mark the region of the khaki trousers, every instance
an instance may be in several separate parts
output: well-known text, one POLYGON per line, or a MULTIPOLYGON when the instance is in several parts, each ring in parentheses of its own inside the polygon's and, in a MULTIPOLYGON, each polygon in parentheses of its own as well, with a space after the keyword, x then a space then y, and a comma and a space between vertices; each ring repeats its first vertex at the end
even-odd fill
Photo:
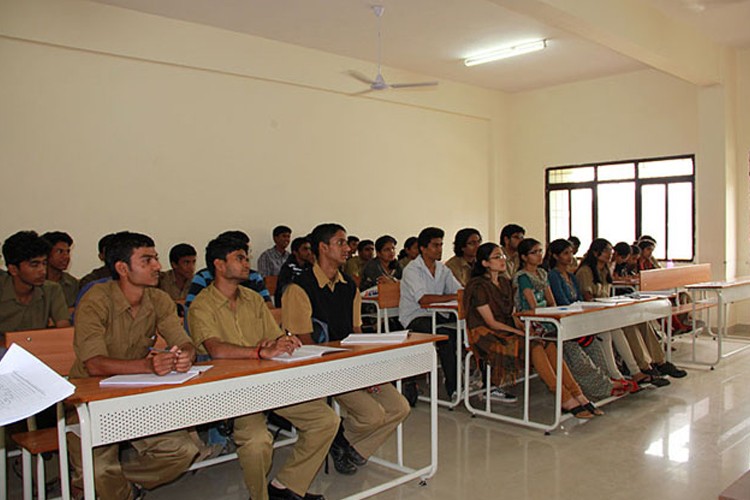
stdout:
MULTIPOLYGON (((279 482, 299 495, 304 496, 318 471, 338 430, 339 416, 321 399, 273 410, 274 412, 290 421, 298 431, 298 440, 294 447, 290 456, 276 477, 279 482)), ((271 469, 273 450, 273 438, 267 428, 265 417, 261 412, 237 418, 234 423, 234 439, 238 447, 238 454, 246 485, 253 500, 268 500, 267 476, 271 469)))
POLYGON ((363 457, 368 458, 384 443, 402 421, 406 419, 410 412, 410 408, 408 402, 395 388, 392 384, 388 383, 378 386, 376 391, 360 390, 334 396, 340 405, 346 410, 347 415, 345 419, 345 435, 347 439, 363 457))
MULTIPOLYGON (((96 492, 98 497, 107 500, 132 500, 132 483, 136 483, 148 489, 173 481, 188 469, 200 451, 187 431, 181 430, 129 441, 138 454, 136 459, 121 462, 119 456, 119 444, 102 446, 94 448, 93 453, 96 492)), ((82 468, 80 439, 74 433, 68 433, 67 438, 69 450, 70 463, 73 469, 72 485, 78 488, 83 488, 82 468)), ((77 414, 73 414, 68 419, 74 423, 78 422, 77 414)))

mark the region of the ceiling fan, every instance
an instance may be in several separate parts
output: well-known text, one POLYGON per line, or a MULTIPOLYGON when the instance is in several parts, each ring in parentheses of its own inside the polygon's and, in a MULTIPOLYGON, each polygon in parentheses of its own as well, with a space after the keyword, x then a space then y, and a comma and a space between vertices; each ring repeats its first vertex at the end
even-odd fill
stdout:
POLYGON ((381 27, 382 17, 384 10, 384 6, 380 5, 372 5, 372 11, 378 19, 378 46, 377 69, 377 74, 373 80, 360 73, 355 71, 348 71, 349 75, 362 82, 370 86, 369 90, 362 91, 361 93, 391 89, 412 88, 438 86, 438 81, 407 83, 387 83, 382 75, 381 67, 382 65, 382 46, 381 27))

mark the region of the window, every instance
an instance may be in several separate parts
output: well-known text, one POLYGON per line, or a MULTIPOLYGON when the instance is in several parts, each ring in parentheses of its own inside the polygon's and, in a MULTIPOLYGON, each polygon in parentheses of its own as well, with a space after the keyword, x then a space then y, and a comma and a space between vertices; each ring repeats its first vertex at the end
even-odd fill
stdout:
POLYGON ((659 260, 692 261, 694 257, 695 239, 694 155, 686 156, 547 168, 546 173, 546 224, 548 241, 573 235, 580 237, 583 252, 595 237, 605 238, 614 244, 620 241, 631 243, 640 235, 650 235, 658 241, 654 254, 659 260))

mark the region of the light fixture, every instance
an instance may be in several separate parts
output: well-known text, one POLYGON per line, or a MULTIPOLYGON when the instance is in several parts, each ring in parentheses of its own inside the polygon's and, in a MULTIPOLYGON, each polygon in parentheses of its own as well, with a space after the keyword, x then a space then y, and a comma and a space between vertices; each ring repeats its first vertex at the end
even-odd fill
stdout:
POLYGON ((463 63, 468 67, 486 63, 533 52, 544 49, 547 44, 547 39, 535 41, 495 50, 490 51, 466 58, 463 63))

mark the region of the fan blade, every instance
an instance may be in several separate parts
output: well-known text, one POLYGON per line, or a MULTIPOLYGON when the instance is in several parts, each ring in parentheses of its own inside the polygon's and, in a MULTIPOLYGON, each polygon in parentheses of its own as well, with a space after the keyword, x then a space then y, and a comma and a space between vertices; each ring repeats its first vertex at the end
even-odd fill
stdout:
POLYGON ((347 72, 347 73, 354 78, 365 84, 370 85, 374 85, 375 81, 368 78, 364 75, 363 74, 356 71, 351 70, 347 72))
POLYGON ((436 86, 440 83, 436 81, 432 81, 430 82, 406 83, 399 83, 391 84, 388 86, 395 89, 402 88, 428 87, 436 86))

